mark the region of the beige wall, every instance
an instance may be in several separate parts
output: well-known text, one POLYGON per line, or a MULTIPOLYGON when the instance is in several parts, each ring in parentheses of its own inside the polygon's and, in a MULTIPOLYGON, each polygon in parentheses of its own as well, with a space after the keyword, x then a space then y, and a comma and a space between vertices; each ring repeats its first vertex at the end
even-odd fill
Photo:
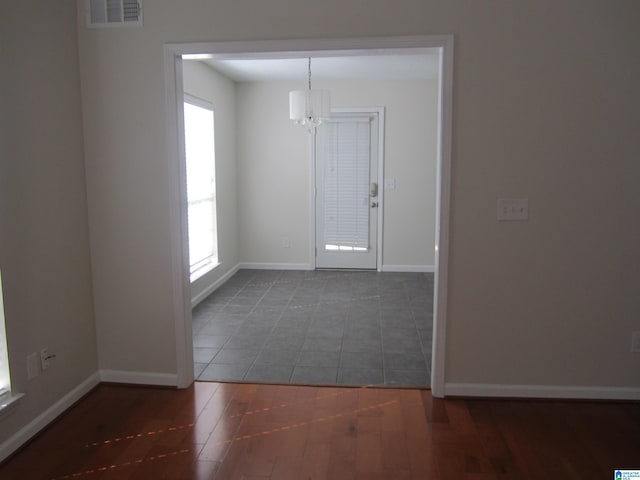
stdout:
MULTIPOLYGON (((296 125, 288 119, 288 91, 301 87, 299 83, 291 82, 238 83, 238 140, 241 261, 252 263, 310 265, 310 175, 309 142, 307 130, 296 125), (289 237, 291 248, 281 248, 282 237, 289 237)), ((396 190, 386 190, 383 241, 383 265, 411 267, 434 267, 435 220, 437 81, 420 81, 317 81, 313 86, 331 90, 333 107, 385 107, 386 122, 385 143, 385 175, 396 180, 396 190)))
POLYGON ((0 419, 0 444, 54 404, 97 371, 96 341, 93 314, 82 140, 75 12, 75 1, 46 2, 23 1, 3 4, 0 8, 0 62, 3 66, 0 81, 0 265, 2 273, 6 323, 13 390, 25 394, 14 411, 0 419), (26 356, 45 347, 56 356, 50 363, 50 368, 32 380, 27 380, 26 356))
POLYGON ((240 259, 246 263, 272 263, 310 265, 309 247, 309 149, 306 129, 298 128, 288 120, 288 88, 280 84, 269 82, 265 83, 241 83, 237 84, 238 98, 238 172, 240 227, 240 259), (289 237, 291 246, 287 249, 281 247, 281 237, 289 237))
POLYGON ((95 301, 101 367, 150 372, 176 372, 171 304, 170 225, 162 46, 166 42, 178 42, 453 33, 455 40, 451 199, 451 222, 446 381, 460 383, 640 387, 640 356, 629 353, 631 330, 639 330, 640 252, 640 202, 637 121, 639 103, 640 51, 636 21, 640 6, 635 0, 586 0, 511 2, 507 1, 419 0, 327 0, 323 2, 232 0, 208 2, 158 0, 145 2, 144 28, 86 30, 84 26, 84 1, 79 0, 79 39, 95 301), (523 223, 497 223, 496 198, 509 196, 529 197, 530 221, 523 223))
POLYGON ((191 286, 191 298, 198 298, 212 286, 238 265, 238 225, 236 174, 236 113, 235 86, 233 82, 200 62, 194 61, 183 61, 183 88, 186 93, 208 101, 213 105, 215 127, 215 148, 217 221, 219 266, 211 272, 196 280, 191 286))

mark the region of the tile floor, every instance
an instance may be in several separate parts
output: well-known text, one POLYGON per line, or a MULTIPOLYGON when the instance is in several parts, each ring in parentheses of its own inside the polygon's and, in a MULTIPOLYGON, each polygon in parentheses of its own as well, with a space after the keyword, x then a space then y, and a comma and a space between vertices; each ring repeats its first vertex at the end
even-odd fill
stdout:
POLYGON ((241 270, 193 310, 194 372, 197 380, 317 385, 384 385, 398 387, 423 387, 429 385, 432 344, 433 309, 433 273, 392 273, 337 271, 297 271, 241 270))

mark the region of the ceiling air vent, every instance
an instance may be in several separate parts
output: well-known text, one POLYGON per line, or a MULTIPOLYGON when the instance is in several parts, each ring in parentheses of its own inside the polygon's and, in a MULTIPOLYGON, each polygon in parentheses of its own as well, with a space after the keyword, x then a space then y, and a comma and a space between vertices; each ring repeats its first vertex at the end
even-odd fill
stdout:
POLYGON ((126 26, 142 26, 142 9, 141 0, 87 0, 87 25, 91 27, 126 26))

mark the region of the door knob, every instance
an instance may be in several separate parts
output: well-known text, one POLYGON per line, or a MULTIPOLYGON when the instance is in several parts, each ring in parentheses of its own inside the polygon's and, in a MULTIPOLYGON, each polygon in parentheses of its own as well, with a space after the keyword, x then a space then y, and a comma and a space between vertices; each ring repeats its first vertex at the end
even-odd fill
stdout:
POLYGON ((378 207, 378 203, 376 202, 371 202, 371 207, 374 208, 378 207))

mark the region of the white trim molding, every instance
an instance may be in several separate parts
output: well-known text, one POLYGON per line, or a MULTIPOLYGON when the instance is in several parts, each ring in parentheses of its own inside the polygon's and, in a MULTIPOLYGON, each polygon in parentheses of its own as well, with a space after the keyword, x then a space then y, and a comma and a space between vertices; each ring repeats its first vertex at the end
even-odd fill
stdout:
POLYGON ((404 273, 402 272, 411 273, 434 273, 436 268, 432 265, 383 265, 381 271, 384 272, 397 272, 404 273))
MULTIPOLYGON (((175 324, 178 387, 185 388, 193 381, 190 298, 186 298, 188 290, 188 271, 186 239, 186 207, 181 203, 186 196, 182 190, 184 175, 184 152, 180 142, 181 110, 178 103, 182 98, 182 76, 181 61, 182 55, 212 54, 219 58, 296 58, 322 54, 355 55, 366 53, 380 53, 383 49, 386 54, 403 53, 406 49, 437 48, 440 53, 440 87, 438 121, 438 165, 436 231, 434 342, 433 348, 431 381, 433 396, 440 397, 444 395, 448 272, 449 216, 453 100, 453 35, 420 35, 416 36, 394 36, 343 38, 270 40, 190 43, 168 43, 164 45, 167 128, 167 161, 171 194, 170 216, 171 228, 171 248, 173 300, 173 312, 175 324)), ((306 270, 312 270, 316 264, 313 254, 309 264, 282 264, 248 263, 241 264, 239 268, 306 270)))
POLYGON ((18 431, 6 440, 0 446, 0 462, 4 460, 17 450, 38 433, 71 407, 100 383, 100 378, 97 372, 90 376, 18 431))
POLYGON ((576 400, 640 400, 640 388, 632 387, 594 386, 595 387, 578 386, 530 385, 482 384, 476 383, 446 383, 444 387, 445 397, 472 397, 495 398, 557 399, 576 400))
POLYGON ((223 284, 239 271, 240 266, 239 264, 232 268, 224 274, 219 278, 213 282, 201 292, 197 295, 191 298, 191 306, 192 308, 196 306, 200 303, 223 284))
POLYGON ((257 263, 248 262, 244 263, 240 263, 238 268, 242 269, 269 270, 311 270, 315 269, 310 264, 294 263, 257 263))
POLYGON ((101 382, 137 385, 158 386, 163 386, 174 387, 178 386, 178 379, 176 374, 166 373, 157 373, 143 372, 127 371, 105 370, 100 370, 99 374, 101 382))

